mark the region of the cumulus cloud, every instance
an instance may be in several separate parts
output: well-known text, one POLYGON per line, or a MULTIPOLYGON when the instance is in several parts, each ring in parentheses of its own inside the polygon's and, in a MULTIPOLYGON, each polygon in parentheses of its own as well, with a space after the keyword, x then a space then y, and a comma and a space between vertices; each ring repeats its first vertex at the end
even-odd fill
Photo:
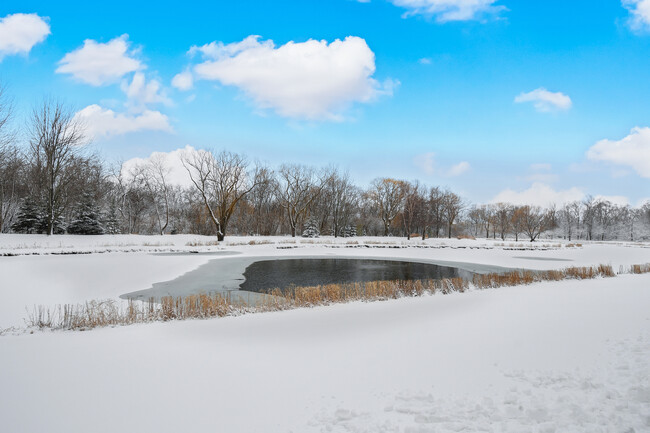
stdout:
POLYGON ((650 178, 650 127, 636 127, 632 129, 630 134, 618 141, 605 139, 599 141, 587 151, 587 158, 594 161, 605 161, 617 165, 632 168, 641 176, 645 178, 650 178))
POLYGON ((56 72, 70 74, 80 81, 94 86, 98 86, 118 82, 124 75, 144 68, 143 64, 133 56, 136 54, 132 51, 126 34, 103 43, 88 39, 84 41, 83 46, 65 55, 60 62, 56 72))
POLYGON ((183 165, 181 159, 183 155, 190 153, 197 152, 197 150, 188 144, 185 148, 178 149, 168 152, 154 152, 149 156, 145 158, 133 158, 124 162, 121 169, 123 176, 128 177, 138 167, 153 161, 161 161, 169 171, 166 179, 169 184, 187 187, 193 186, 191 180, 187 171, 183 165))
POLYGON ((650 0, 622 0, 622 5, 627 9, 628 9, 631 15, 629 20, 629 24, 632 29, 636 30, 649 29, 650 27, 650 0))
POLYGON ((519 103, 532 102, 537 111, 542 112, 561 111, 565 111, 571 108, 572 104, 570 97, 560 92, 551 92, 542 87, 529 92, 523 93, 515 97, 514 102, 519 103))
POLYGON ((292 42, 276 47, 272 40, 261 41, 259 36, 250 36, 242 41, 230 44, 215 42, 199 47, 192 47, 190 54, 200 54, 204 61, 194 67, 195 76, 200 79, 217 81, 221 84, 238 87, 260 108, 273 110, 281 116, 314 120, 342 120, 341 112, 354 103, 366 103, 374 100, 381 94, 392 94, 395 83, 390 81, 382 84, 372 77, 375 72, 375 56, 364 39, 352 36, 331 42, 311 40, 302 43, 292 42))
POLYGON ((551 164, 547 163, 535 163, 530 165, 530 169, 534 171, 550 171, 552 168, 551 164))
POLYGON ((629 199, 628 197, 624 196, 616 195, 612 196, 602 195, 597 195, 593 198, 597 201, 607 201, 619 206, 626 206, 630 204, 629 199))
POLYGON ((581 200, 584 196, 584 192, 578 188, 574 187, 567 190, 561 190, 557 191, 545 184, 537 182, 532 184, 530 188, 522 191, 515 191, 511 189, 507 189, 499 193, 491 202, 494 203, 509 203, 517 205, 523 205, 546 206, 553 204, 559 205, 577 200, 581 200))
POLYGON ((6 55, 27 54, 31 50, 33 46, 43 41, 51 33, 49 25, 45 19, 35 14, 27 14, 17 13, 0 18, 0 62, 6 55))
POLYGON ((495 5, 498 0, 388 0, 392 3, 407 10, 404 16, 417 15, 434 16, 438 22, 477 20, 487 15, 495 15, 504 10, 505 6, 495 5))
POLYGON ((443 176, 453 177, 458 176, 469 170, 471 166, 467 161, 463 161, 450 167, 447 169, 440 169, 436 168, 435 152, 430 152, 415 156, 413 160, 414 165, 419 168, 425 173, 432 176, 434 173, 438 173, 443 176))
POLYGON ((122 90, 126 95, 128 99, 127 105, 138 111, 144 110, 147 104, 154 104, 161 103, 167 105, 171 105, 171 101, 166 95, 159 81, 154 79, 147 82, 144 72, 136 72, 133 77, 130 83, 123 81, 121 86, 122 90))
POLYGON ((552 168, 551 164, 545 163, 535 163, 531 164, 529 168, 531 172, 526 178, 527 181, 534 182, 548 183, 558 181, 558 176, 551 172, 552 168))
POLYGON ((187 70, 174 76, 172 80, 172 86, 182 91, 186 91, 192 89, 193 85, 193 76, 191 71, 187 70))
POLYGON ((430 152, 420 155, 416 156, 413 160, 414 165, 419 168, 425 173, 430 175, 435 172, 435 153, 430 152))
POLYGON ((449 169, 448 174, 450 176, 458 176, 464 173, 470 169, 470 165, 467 161, 463 161, 459 163, 454 165, 449 169))
POLYGON ((167 116, 157 111, 145 110, 141 113, 136 115, 132 115, 121 113, 117 113, 112 110, 94 104, 84 108, 75 114, 75 117, 79 119, 85 124, 87 132, 90 136, 97 138, 123 134, 140 131, 156 131, 173 132, 167 116))

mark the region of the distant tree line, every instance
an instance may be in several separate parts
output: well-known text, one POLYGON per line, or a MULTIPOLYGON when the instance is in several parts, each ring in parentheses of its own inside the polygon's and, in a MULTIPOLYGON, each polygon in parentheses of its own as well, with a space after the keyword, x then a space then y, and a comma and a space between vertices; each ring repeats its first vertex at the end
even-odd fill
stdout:
POLYGON ((419 237, 479 237, 535 241, 541 237, 559 237, 569 240, 650 240, 650 204, 635 208, 589 197, 582 201, 544 208, 504 204, 472 205, 450 190, 392 178, 378 178, 365 188, 355 185, 347 174, 334 167, 317 168, 296 164, 285 164, 276 169, 250 163, 244 156, 227 151, 188 151, 181 159, 192 186, 184 187, 170 183, 170 169, 163 158, 152 158, 128 171, 105 166, 97 156, 87 153, 84 126, 65 105, 49 99, 33 109, 28 125, 20 134, 11 129, 12 104, 0 87, 0 232, 60 234, 116 234, 120 233, 159 234, 193 233, 218 236, 219 240, 228 235, 272 235, 313 236, 326 235, 349 237, 357 235, 419 237))

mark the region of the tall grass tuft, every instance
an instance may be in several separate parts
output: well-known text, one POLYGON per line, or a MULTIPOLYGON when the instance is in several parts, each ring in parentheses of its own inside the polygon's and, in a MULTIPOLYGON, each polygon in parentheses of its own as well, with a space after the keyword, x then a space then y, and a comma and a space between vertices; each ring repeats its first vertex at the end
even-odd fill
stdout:
POLYGON ((640 264, 632 265, 630 271, 630 273, 637 274, 650 273, 650 263, 645 263, 647 264, 640 264))

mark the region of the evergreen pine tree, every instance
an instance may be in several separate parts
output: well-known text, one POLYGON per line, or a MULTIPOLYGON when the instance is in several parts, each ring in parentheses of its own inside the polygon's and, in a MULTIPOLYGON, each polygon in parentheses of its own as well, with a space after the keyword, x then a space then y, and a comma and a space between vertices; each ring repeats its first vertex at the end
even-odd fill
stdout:
POLYGON ((313 238, 321 236, 320 235, 320 233, 318 223, 315 219, 311 218, 309 218, 306 222, 304 226, 305 227, 302 234, 303 237, 313 238))
POLYGON ((91 195, 86 193, 84 193, 78 207, 76 217, 68 227, 67 231, 71 234, 92 235, 100 235, 106 232, 99 219, 100 213, 91 195))
POLYGON ((32 197, 28 197, 23 202, 21 206, 15 222, 12 226, 13 231, 24 234, 42 233, 43 231, 44 219, 43 210, 32 197))
POLYGON ((103 225, 105 230, 105 234, 120 234, 121 232, 117 218, 117 214, 115 204, 111 203, 109 211, 103 221, 103 225))
POLYGON ((350 225, 349 225, 345 227, 343 231, 343 237, 355 237, 356 235, 356 226, 350 225))

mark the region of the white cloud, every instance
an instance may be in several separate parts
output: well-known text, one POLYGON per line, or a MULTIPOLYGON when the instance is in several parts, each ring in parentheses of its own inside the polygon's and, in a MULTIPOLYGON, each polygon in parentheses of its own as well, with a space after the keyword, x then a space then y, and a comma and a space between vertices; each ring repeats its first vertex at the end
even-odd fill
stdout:
POLYGON ((128 35, 124 34, 105 43, 101 43, 89 39, 85 40, 83 46, 65 55, 60 62, 56 72, 70 74, 82 82, 95 86, 99 86, 116 82, 128 73, 143 69, 144 65, 134 57, 134 52, 129 50, 128 35))
POLYGON ((519 205, 547 206, 551 204, 561 205, 572 201, 581 200, 584 196, 583 191, 578 188, 574 187, 567 190, 563 190, 557 191, 545 184, 537 182, 527 189, 522 191, 515 191, 511 189, 507 189, 499 193, 491 202, 494 203, 509 203, 519 205))
POLYGON ((504 6, 494 5, 498 0, 388 0, 392 3, 407 10, 404 16, 417 15, 435 16, 438 22, 459 21, 476 20, 481 18, 486 15, 495 15, 506 8, 504 6))
POLYGON ((534 171, 550 171, 552 168, 551 164, 547 163, 535 163, 530 165, 530 169, 534 171))
POLYGON ((464 173, 470 169, 470 165, 467 161, 463 161, 453 166, 449 169, 448 174, 450 176, 458 176, 464 173))
POLYGON ((122 113, 117 113, 112 110, 101 107, 98 105, 94 104, 84 108, 74 115, 85 124, 87 133, 92 137, 100 137, 105 136, 118 135, 145 130, 171 132, 173 131, 169 123, 168 117, 157 111, 146 110, 137 115, 130 115, 122 113))
POLYGON ((423 65, 430 65, 432 63, 432 59, 427 57, 426 57, 418 59, 418 63, 419 63, 423 65))
POLYGON ((597 195, 593 198, 598 201, 607 201, 619 206, 625 206, 630 204, 629 199, 628 197, 618 195, 614 196, 598 195, 597 195))
POLYGON ((618 165, 633 168, 641 177, 650 178, 650 127, 634 127, 629 135, 618 141, 605 139, 599 141, 587 151, 587 155, 588 159, 596 161, 603 161, 618 165))
POLYGON ((171 184, 185 187, 189 187, 193 186, 191 180, 187 171, 181 162, 181 158, 184 154, 198 151, 188 144, 185 148, 178 149, 168 152, 153 152, 148 158, 133 158, 124 162, 121 169, 123 176, 128 177, 133 170, 138 167, 154 160, 163 162, 164 166, 169 169, 166 181, 171 184))
POLYGON ((413 160, 414 165, 419 168, 427 174, 432 175, 435 171, 435 153, 430 152, 420 155, 416 156, 413 160))
POLYGON ((41 17, 36 14, 27 14, 17 13, 0 18, 0 62, 6 55, 27 54, 31 50, 34 45, 43 41, 51 33, 49 24, 41 17))
POLYGON ((522 93, 514 98, 515 103, 533 102, 537 111, 542 112, 547 112, 559 110, 567 110, 571 108, 572 104, 570 97, 560 92, 551 92, 543 88, 539 88, 530 92, 522 93))
POLYGON ((446 170, 440 170, 436 168, 435 152, 429 152, 416 156, 413 160, 413 164, 427 174, 432 175, 437 172, 441 175, 451 177, 458 176, 470 169, 470 164, 466 160, 452 166, 446 170))
POLYGON ((631 15, 629 22, 631 28, 635 30, 640 30, 650 28, 650 0, 622 0, 622 5, 630 11, 631 15))
POLYGON ((187 70, 174 76, 172 80, 172 86, 182 91, 186 91, 192 89, 193 85, 193 76, 191 71, 187 70))
POLYGON ((162 89, 161 84, 158 80, 153 79, 148 82, 146 80, 145 74, 141 72, 136 72, 133 76, 130 85, 127 81, 123 81, 121 86, 122 90, 126 95, 128 99, 127 105, 139 111, 144 110, 147 104, 154 104, 161 103, 167 105, 171 105, 171 101, 162 89))
POLYGON ((551 164, 545 163, 535 163, 530 165, 529 169, 533 172, 527 176, 526 175, 526 180, 532 182, 551 183, 557 181, 559 177, 555 174, 551 172, 552 168, 551 164))
POLYGON ((389 81, 381 85, 372 76, 375 71, 375 57, 363 38, 350 36, 344 39, 331 42, 311 40, 302 43, 290 42, 277 48, 272 40, 260 41, 258 36, 250 36, 240 42, 225 45, 217 41, 201 47, 192 47, 189 53, 201 53, 205 62, 195 65, 194 72, 198 78, 217 81, 225 85, 236 86, 252 99, 258 108, 275 110, 280 116, 316 120, 342 120, 341 112, 354 103, 368 103, 382 94, 392 94, 395 82, 389 81))

